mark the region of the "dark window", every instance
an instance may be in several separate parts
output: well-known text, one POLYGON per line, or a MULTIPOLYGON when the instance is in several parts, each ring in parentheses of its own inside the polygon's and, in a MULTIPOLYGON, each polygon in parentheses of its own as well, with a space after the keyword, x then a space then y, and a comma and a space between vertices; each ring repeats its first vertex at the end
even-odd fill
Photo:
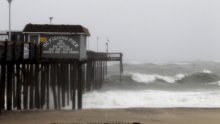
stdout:
POLYGON ((38 44, 38 43, 39 39, 38 41, 39 37, 38 35, 30 35, 30 41, 31 43, 35 43, 38 44))

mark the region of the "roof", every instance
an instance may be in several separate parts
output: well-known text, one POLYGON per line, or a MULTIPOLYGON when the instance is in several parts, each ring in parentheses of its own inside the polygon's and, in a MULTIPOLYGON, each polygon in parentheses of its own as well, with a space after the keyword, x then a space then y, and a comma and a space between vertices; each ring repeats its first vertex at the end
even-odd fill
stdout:
POLYGON ((43 25, 39 24, 27 24, 23 30, 24 33, 82 33, 88 36, 90 36, 90 34, 87 28, 84 27, 80 25, 52 25, 44 24, 46 25, 41 24, 43 25))

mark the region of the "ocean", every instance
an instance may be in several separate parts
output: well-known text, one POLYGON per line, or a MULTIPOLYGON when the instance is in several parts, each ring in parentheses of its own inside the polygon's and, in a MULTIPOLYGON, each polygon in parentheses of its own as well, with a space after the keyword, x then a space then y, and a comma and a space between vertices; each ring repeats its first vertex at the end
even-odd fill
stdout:
POLYGON ((182 107, 193 107, 220 108, 220 62, 206 62, 196 61, 198 62, 166 63, 161 64, 149 63, 124 63, 124 72, 122 75, 122 79, 120 82, 119 73, 119 65, 117 64, 109 65, 108 70, 108 75, 103 85, 102 89, 86 93, 83 96, 83 107, 87 109, 98 108, 127 108, 148 107, 159 108, 182 107))

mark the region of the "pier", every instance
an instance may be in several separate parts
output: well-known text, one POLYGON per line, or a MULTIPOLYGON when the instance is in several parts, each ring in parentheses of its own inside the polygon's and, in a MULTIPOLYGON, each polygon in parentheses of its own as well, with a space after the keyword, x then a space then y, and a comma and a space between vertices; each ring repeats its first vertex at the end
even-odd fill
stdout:
POLYGON ((68 25, 69 26, 61 25, 36 25, 28 24, 22 32, 12 32, 12 41, 0 41, 0 110, 25 110, 42 109, 59 110, 66 106, 72 106, 72 110, 81 109, 83 108, 82 100, 83 101, 82 95, 87 92, 100 89, 107 74, 107 61, 116 61, 120 62, 120 74, 123 72, 122 53, 105 53, 90 51, 86 51, 86 37, 90 35, 87 29, 80 26, 68 25))

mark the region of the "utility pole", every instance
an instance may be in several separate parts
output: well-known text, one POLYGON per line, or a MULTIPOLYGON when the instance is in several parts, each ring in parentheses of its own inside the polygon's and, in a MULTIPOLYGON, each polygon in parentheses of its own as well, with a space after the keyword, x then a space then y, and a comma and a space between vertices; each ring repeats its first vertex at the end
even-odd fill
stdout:
MULTIPOLYGON (((106 47, 107 59, 109 56, 108 52, 109 54, 109 41, 110 43, 109 38, 107 38, 106 47)), ((107 65, 108 67, 107 62, 106 60, 105 65, 105 72, 106 76, 108 73, 107 69, 108 71, 108 69, 107 65)))
POLYGON ((97 52, 99 52, 99 37, 97 37, 97 52))
POLYGON ((109 42, 110 42, 108 38, 107 37, 106 47, 106 51, 107 55, 109 51, 109 42))
POLYGON ((53 17, 49 17, 50 23, 51 25, 52 23, 53 17))
POLYGON ((11 41, 11 6, 12 0, 7 0, 9 4, 9 29, 8 34, 9 32, 8 36, 8 40, 11 41))

